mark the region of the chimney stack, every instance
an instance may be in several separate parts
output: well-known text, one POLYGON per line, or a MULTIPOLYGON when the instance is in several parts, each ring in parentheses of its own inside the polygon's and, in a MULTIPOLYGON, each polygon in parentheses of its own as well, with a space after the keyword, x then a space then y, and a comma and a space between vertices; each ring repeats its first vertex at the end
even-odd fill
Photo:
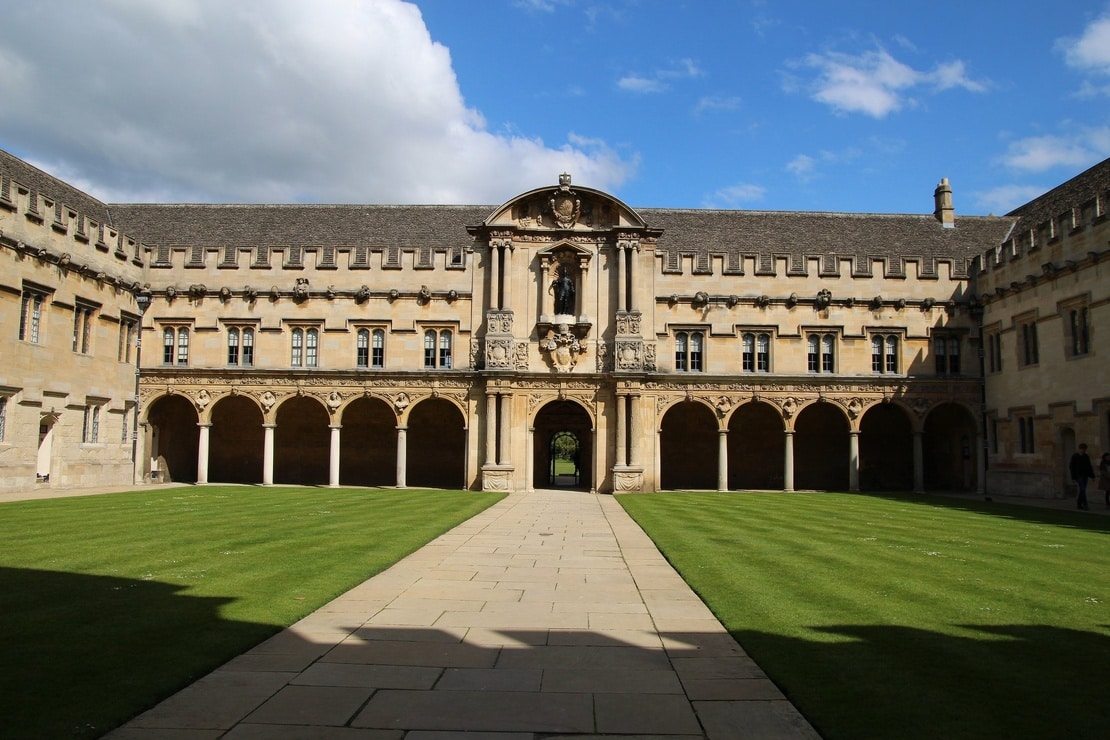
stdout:
POLYGON ((935 207, 934 215, 944 228, 954 228, 955 224, 955 219, 954 208, 952 198, 952 192, 948 178, 944 177, 939 183, 934 192, 935 207))

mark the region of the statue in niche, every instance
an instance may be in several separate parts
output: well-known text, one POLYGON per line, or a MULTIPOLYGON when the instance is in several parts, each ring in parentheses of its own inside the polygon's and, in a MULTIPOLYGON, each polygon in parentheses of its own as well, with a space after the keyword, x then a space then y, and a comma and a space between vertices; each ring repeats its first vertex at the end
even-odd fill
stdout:
POLYGON ((554 314, 559 315, 575 315, 575 290, 574 279, 568 266, 564 265, 558 268, 558 273, 551 285, 551 289, 554 293, 554 314))

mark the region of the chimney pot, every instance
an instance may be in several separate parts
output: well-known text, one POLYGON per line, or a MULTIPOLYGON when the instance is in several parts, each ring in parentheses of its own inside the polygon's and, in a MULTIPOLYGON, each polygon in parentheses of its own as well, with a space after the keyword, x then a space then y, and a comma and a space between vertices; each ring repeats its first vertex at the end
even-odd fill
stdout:
POLYGON ((949 184, 949 179, 946 177, 941 179, 934 192, 934 196, 935 206, 934 215, 944 228, 954 228, 955 224, 955 215, 952 197, 952 190, 949 184))

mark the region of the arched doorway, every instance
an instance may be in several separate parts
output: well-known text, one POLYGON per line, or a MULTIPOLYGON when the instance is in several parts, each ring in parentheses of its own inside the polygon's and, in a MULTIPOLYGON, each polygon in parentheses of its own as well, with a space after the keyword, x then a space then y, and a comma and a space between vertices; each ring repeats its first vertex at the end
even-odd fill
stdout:
POLYGON ((196 482, 199 444, 198 414, 192 403, 182 395, 173 394, 161 397, 152 404, 147 415, 151 437, 150 452, 152 477, 162 481, 196 482))
POLYGON ((660 483, 662 488, 676 490, 706 489, 717 490, 717 471, 718 425, 714 413, 704 404, 694 401, 683 401, 669 408, 661 421, 660 448, 660 483))
POLYGON ((880 403, 868 409, 860 420, 859 457, 859 484, 862 491, 904 491, 913 489, 913 432, 910 419, 904 409, 893 403, 880 403))
POLYGON ((211 421, 208 480, 214 482, 241 483, 261 483, 263 471, 264 437, 263 418, 261 410, 253 401, 243 395, 224 397, 216 402, 211 413, 211 421))
POLYGON ((926 418, 923 443, 924 473, 924 482, 927 490, 974 490, 976 483, 976 452, 975 448, 976 424, 974 417, 966 408, 954 403, 943 403, 932 409, 926 418))
POLYGON ((575 487, 579 485, 581 459, 580 454, 581 444, 577 434, 563 429, 552 436, 549 451, 550 464, 549 477, 550 485, 558 487, 575 487))
POLYGON ((830 402, 818 402, 805 407, 799 414, 795 424, 794 451, 794 481, 796 489, 823 490, 849 490, 849 426, 846 416, 830 402))
POLYGON ((340 462, 340 483, 344 485, 373 486, 396 486, 397 418, 392 409, 382 399, 363 397, 355 400, 344 410, 342 420, 340 462))
POLYGON ((274 483, 309 485, 326 485, 329 481, 330 438, 328 413, 320 402, 310 397, 295 396, 284 401, 277 410, 274 440, 274 483))
POLYGON ((555 486, 583 489, 589 489, 592 484, 592 461, 594 457, 592 420, 587 411, 575 401, 564 400, 549 402, 539 410, 533 423, 533 486, 540 488, 555 486))
POLYGON ((728 448, 728 489, 733 490, 782 490, 784 486, 784 428, 782 417, 773 405, 765 402, 751 402, 741 406, 734 411, 729 421, 728 448))
POLYGON ((466 432, 465 419, 457 407, 449 401, 441 398, 430 398, 420 401, 408 413, 406 486, 458 489, 465 488, 466 442, 466 432))

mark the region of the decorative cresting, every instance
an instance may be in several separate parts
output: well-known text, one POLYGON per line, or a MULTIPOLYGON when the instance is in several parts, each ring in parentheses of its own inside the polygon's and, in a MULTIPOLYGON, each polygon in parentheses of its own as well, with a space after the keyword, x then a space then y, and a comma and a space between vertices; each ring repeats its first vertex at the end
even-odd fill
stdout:
POLYGON ((576 193, 570 188, 571 182, 571 176, 564 172, 559 177, 559 189, 552 193, 549 200, 549 209, 556 226, 560 228, 573 228, 577 223, 581 215, 582 209, 581 201, 576 193))

